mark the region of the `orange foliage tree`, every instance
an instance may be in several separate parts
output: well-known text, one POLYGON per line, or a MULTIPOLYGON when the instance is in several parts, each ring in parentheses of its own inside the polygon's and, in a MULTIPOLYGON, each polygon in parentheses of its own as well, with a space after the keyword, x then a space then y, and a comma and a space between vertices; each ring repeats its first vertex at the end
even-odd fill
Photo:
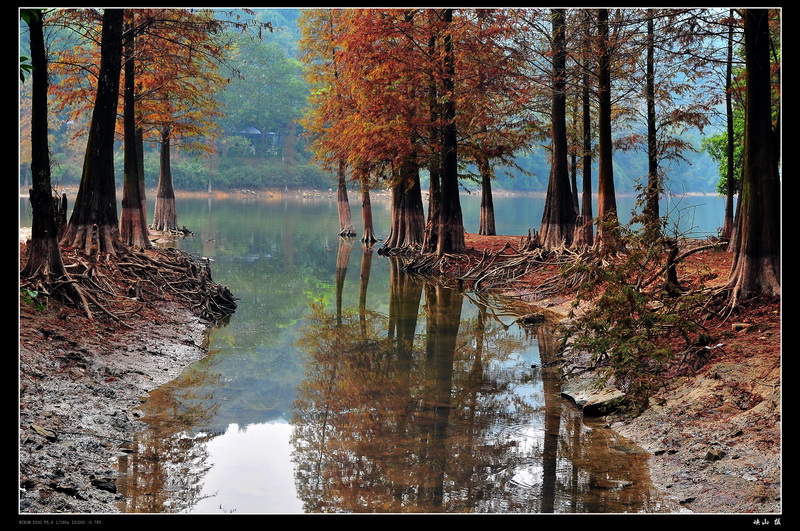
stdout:
MULTIPOLYGON (((142 152, 145 139, 162 145, 161 167, 154 228, 165 231, 177 228, 177 218, 169 168, 170 147, 177 139, 186 151, 210 152, 218 106, 213 94, 228 81, 219 72, 219 66, 224 63, 225 42, 223 31, 232 25, 246 32, 255 27, 259 32, 264 26, 240 19, 220 20, 212 10, 165 9, 125 9, 125 26, 123 36, 124 61, 121 70, 123 83, 119 101, 124 119, 120 125, 115 120, 117 135, 125 141, 122 218, 117 228, 107 230, 112 240, 119 239, 121 245, 149 247, 145 202, 142 152)), ((71 47, 62 47, 54 64, 60 81, 53 89, 57 99, 57 111, 69 110, 69 121, 77 121, 92 103, 97 84, 98 48, 90 44, 98 42, 98 11, 60 9, 55 23, 67 27, 80 37, 81 42, 71 47)), ((113 187, 113 168, 107 178, 113 187)), ((84 245, 80 239, 74 239, 72 245, 84 245)), ((116 218, 115 206, 108 219, 116 218)))
POLYGON ((459 194, 459 164, 468 160, 478 161, 486 177, 490 176, 489 159, 511 154, 522 143, 521 125, 512 119, 520 90, 513 90, 513 62, 509 56, 507 39, 513 28, 509 14, 503 10, 359 9, 345 10, 308 11, 303 17, 307 71, 313 86, 310 111, 304 122, 313 139, 312 145, 318 157, 332 168, 340 161, 363 172, 385 177, 393 194, 391 231, 383 249, 399 249, 422 246, 424 251, 442 253, 463 250, 464 243, 459 194), (418 174, 426 167, 430 176, 430 200, 426 228, 418 174))

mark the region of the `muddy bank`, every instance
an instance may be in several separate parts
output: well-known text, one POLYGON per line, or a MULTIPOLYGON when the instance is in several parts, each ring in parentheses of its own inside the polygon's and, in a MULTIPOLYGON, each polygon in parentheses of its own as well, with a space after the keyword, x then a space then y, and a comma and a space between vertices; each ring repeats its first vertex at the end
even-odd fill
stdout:
MULTIPOLYGON (((110 324, 105 334, 95 335, 94 330, 77 337, 64 327, 64 321, 80 321, 81 317, 68 310, 32 314, 28 308, 22 308, 20 317, 19 472, 20 478, 19 513, 117 513, 116 460, 130 450, 135 432, 145 428, 138 409, 151 391, 177 377, 185 366, 205 356, 204 344, 207 325, 187 310, 175 304, 160 308, 158 317, 153 320, 129 320, 130 329, 116 329, 110 324)), ((97 325, 83 324, 90 329, 97 325)))
MULTIPOLYGON (((20 514, 65 513, 115 513, 118 499, 116 461, 131 450, 135 433, 145 428, 139 407, 148 397, 148 393, 178 376, 187 365, 206 356, 206 334, 219 310, 236 308, 229 290, 211 281, 208 265, 173 249, 128 252, 114 260, 93 259, 73 250, 62 250, 62 258, 73 280, 93 301, 86 309, 80 304, 64 304, 53 298, 34 293, 32 301, 20 295, 18 342, 19 486, 18 509, 20 514)), ((20 271, 26 258, 26 230, 20 229, 20 271)), ((32 289, 37 286, 20 279, 20 288, 32 289)))

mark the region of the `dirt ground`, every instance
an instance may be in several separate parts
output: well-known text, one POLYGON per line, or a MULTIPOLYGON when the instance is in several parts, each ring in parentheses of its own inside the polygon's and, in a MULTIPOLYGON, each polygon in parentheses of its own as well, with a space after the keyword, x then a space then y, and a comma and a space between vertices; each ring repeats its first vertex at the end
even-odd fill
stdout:
MULTIPOLYGON (((204 356, 205 323, 175 301, 152 301, 143 303, 120 324, 104 319, 87 320, 80 311, 50 303, 43 312, 21 301, 19 320, 19 514, 24 515, 51 513, 117 513, 114 462, 129 452, 134 433, 143 427, 139 407, 153 389, 176 377, 186 365, 204 356)), ((608 417, 610 426, 651 453, 650 466, 652 482, 683 512, 778 514, 782 512, 781 395, 781 310, 779 301, 760 301, 745 307, 731 319, 710 321, 705 324, 714 341, 704 363, 674 379, 651 401, 651 407, 637 418, 608 417)), ((726 278, 731 256, 718 250, 694 254, 681 272, 689 276, 698 271, 715 273, 719 282, 726 278)), ((508 242, 518 245, 518 238, 469 236, 469 244, 477 255, 482 249, 499 250, 508 242)), ((564 294, 539 303, 566 314, 570 298, 564 294)), ((24 258, 24 243, 19 256, 24 258)))

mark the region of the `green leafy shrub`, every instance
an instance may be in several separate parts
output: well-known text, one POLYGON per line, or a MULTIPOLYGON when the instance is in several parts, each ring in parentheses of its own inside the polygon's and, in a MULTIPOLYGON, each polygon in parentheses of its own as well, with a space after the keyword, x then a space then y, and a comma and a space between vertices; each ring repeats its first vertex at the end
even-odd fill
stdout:
POLYGON ((20 291, 20 296, 23 302, 33 306, 40 311, 44 310, 45 305, 40 295, 43 295, 43 293, 25 288, 21 288, 20 291))
POLYGON ((670 248, 670 239, 660 237, 648 238, 643 230, 636 232, 625 229, 620 231, 624 252, 611 257, 599 250, 592 250, 577 264, 573 264, 564 271, 565 275, 583 279, 578 291, 576 305, 586 301, 585 310, 564 327, 564 346, 589 354, 594 367, 603 369, 607 381, 611 380, 628 395, 633 408, 640 411, 647 407, 652 390, 663 382, 663 372, 674 356, 674 352, 679 343, 690 345, 699 326, 691 317, 698 302, 697 296, 683 293, 675 286, 663 281, 665 260, 670 248))

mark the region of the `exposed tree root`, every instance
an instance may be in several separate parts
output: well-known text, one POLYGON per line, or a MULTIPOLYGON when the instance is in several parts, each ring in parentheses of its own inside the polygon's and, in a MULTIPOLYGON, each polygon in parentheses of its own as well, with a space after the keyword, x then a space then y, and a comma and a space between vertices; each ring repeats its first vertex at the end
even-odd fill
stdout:
POLYGON ((124 325, 123 315, 135 312, 143 303, 156 303, 166 300, 180 300, 204 320, 217 322, 235 312, 237 306, 234 297, 228 289, 213 282, 208 262, 174 249, 131 250, 111 257, 104 253, 87 254, 77 249, 67 248, 62 250, 63 260, 69 276, 50 283, 47 290, 43 290, 42 279, 21 278, 21 288, 38 289, 66 304, 82 308, 88 317, 103 315, 124 325))
MULTIPOLYGON (((489 293, 515 292, 522 294, 528 301, 533 302, 560 296, 575 296, 582 286, 591 286, 598 272, 619 266, 619 261, 627 259, 627 253, 611 253, 605 248, 594 246, 545 248, 538 244, 538 234, 534 233, 520 239, 516 249, 511 242, 496 250, 469 251, 465 253, 438 255, 434 253, 422 253, 421 249, 409 248, 383 250, 382 254, 398 257, 402 271, 454 286, 479 296, 489 293)), ((665 295, 671 297, 664 306, 673 307, 677 302, 678 293, 686 296, 708 295, 700 298, 693 311, 699 319, 731 310, 731 294, 702 286, 702 277, 681 279, 684 290, 667 293, 664 289, 665 284, 655 282, 669 273, 677 275, 677 267, 693 254, 719 248, 723 243, 677 242, 671 253, 666 253, 662 262, 652 261, 632 270, 638 278, 630 279, 637 290, 647 290, 650 285, 649 294, 655 301, 665 295), (728 306, 721 305, 719 301, 726 302, 728 306)), ((600 289, 601 284, 594 284, 600 289)))
POLYGON ((573 282, 560 273, 560 268, 572 261, 579 260, 583 252, 569 249, 564 247, 547 251, 537 244, 535 235, 521 239, 518 250, 508 243, 502 248, 491 252, 485 250, 481 253, 446 254, 442 255, 410 252, 392 254, 401 258, 403 262, 401 269, 408 273, 435 278, 445 282, 455 282, 460 287, 478 294, 500 291, 518 290, 528 292, 535 300, 573 290, 573 282), (530 281, 532 277, 538 278, 535 284, 530 281))

